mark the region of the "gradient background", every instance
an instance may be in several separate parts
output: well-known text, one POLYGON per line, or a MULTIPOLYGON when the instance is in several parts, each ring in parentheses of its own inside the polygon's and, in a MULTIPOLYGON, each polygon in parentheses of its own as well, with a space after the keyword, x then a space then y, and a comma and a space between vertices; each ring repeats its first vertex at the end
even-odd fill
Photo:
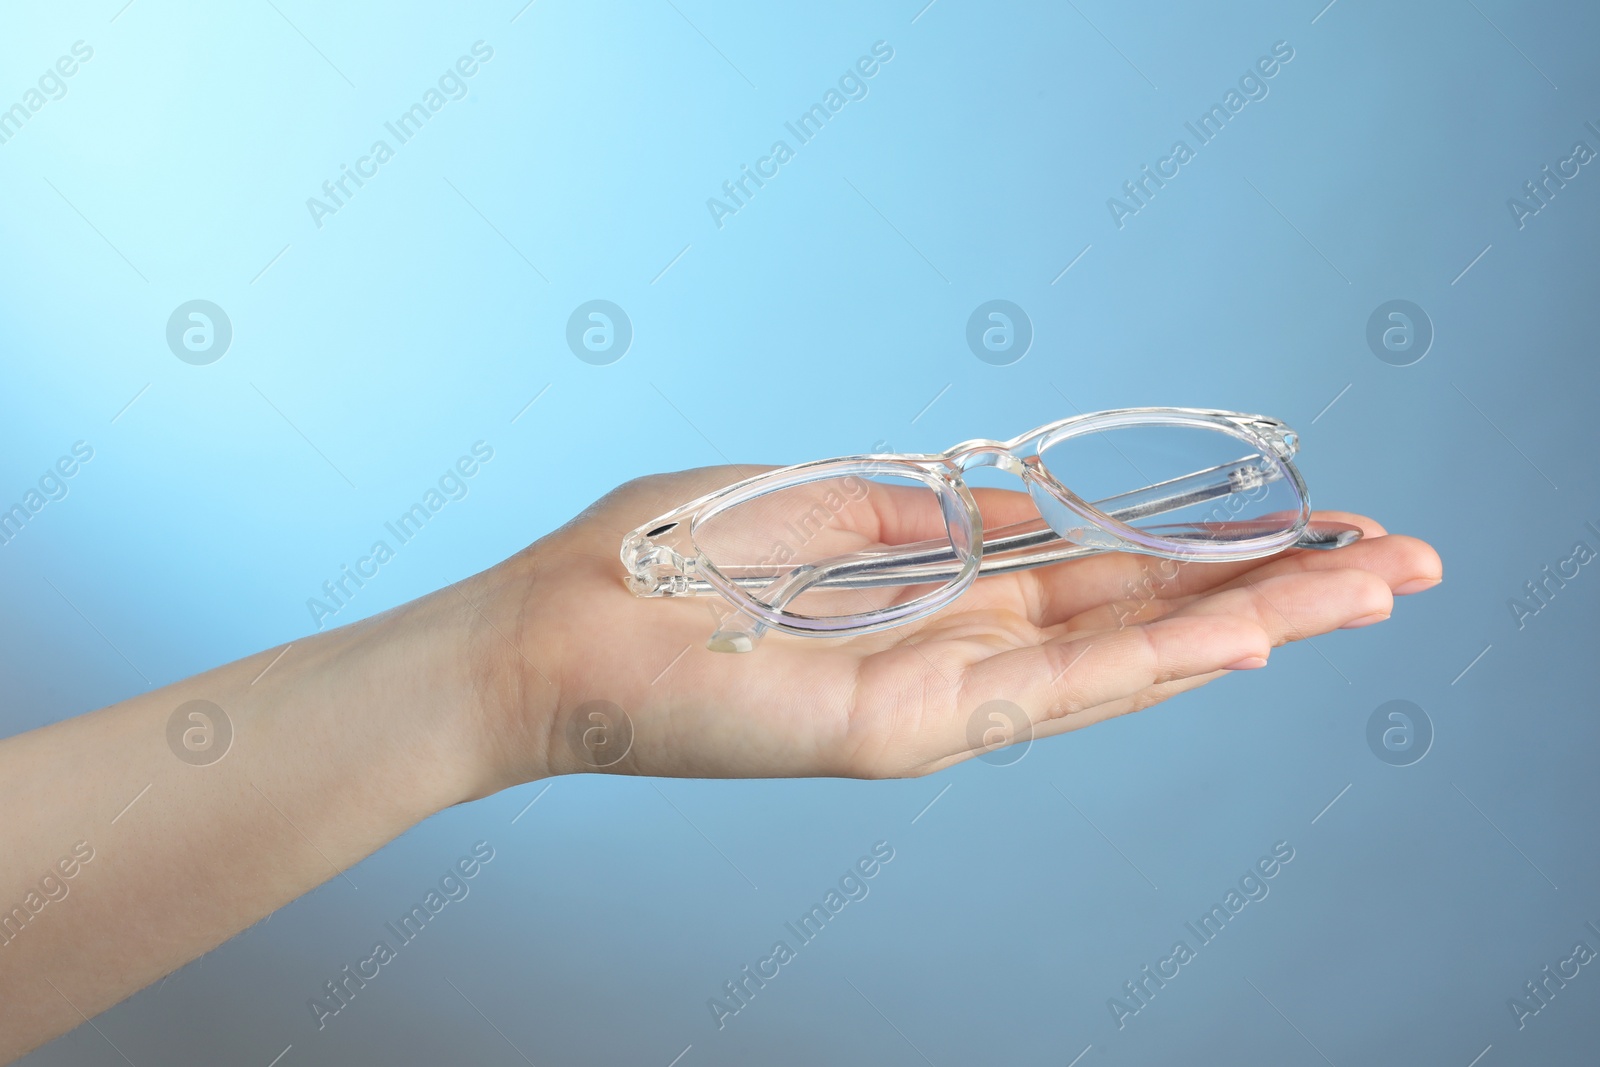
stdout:
MULTIPOLYGON (((1600 151, 1600 9, 1575 2, 1242 2, 1212 13, 1177 4, 814 3, 780 8, 694 1, 339 5, 257 0, 214 11, 157 0, 111 0, 0 11, 0 107, 10 106, 78 39, 94 56, 0 153, 0 496, 8 508, 79 439, 96 455, 0 554, 5 733, 70 716, 309 632, 311 598, 479 439, 495 457, 336 619, 374 613, 499 561, 629 476, 729 460, 783 463, 872 449, 930 450, 1102 407, 1167 403, 1270 412, 1297 426, 1316 503, 1364 511, 1440 547, 1448 580, 1377 629, 1327 635, 1165 707, 918 781, 726 782, 567 777, 447 811, 265 922, 26 1059, 27 1064, 703 1064, 1590 1063, 1600 1038, 1600 969, 1589 967, 1520 1031, 1506 1001, 1600 922, 1595 703, 1600 564, 1587 566, 1520 629, 1507 603, 1600 523, 1593 403, 1600 162, 1590 164, 1520 229, 1506 202, 1581 139, 1600 151), (498 851, 470 889, 321 1032, 306 1002, 479 839, 498 851), (897 855, 823 934, 719 1032, 705 1004, 880 839, 897 855), (1120 1031, 1106 1005, 1279 840, 1297 851, 1270 888, 1120 1031), (321 230, 304 204, 479 39, 494 59, 321 230), (880 39, 895 57, 744 209, 718 229, 705 204, 880 39), (1296 54, 1226 129, 1120 230, 1105 205, 1280 40, 1296 54), (966 318, 991 298, 1025 308, 1035 339, 1020 362, 994 367, 967 348, 966 318), (224 307, 235 337, 221 361, 194 367, 167 349, 167 317, 192 298, 224 307), (1425 359, 1394 367, 1367 346, 1367 318, 1392 298, 1417 302, 1436 331, 1425 359), (591 366, 566 346, 567 317, 591 298, 624 307, 635 337, 621 361, 591 366), (1368 717, 1396 698, 1419 705, 1435 736, 1422 761, 1393 767, 1368 747, 1368 717)), ((185 907, 184 872, 171 872, 171 907, 185 907)))

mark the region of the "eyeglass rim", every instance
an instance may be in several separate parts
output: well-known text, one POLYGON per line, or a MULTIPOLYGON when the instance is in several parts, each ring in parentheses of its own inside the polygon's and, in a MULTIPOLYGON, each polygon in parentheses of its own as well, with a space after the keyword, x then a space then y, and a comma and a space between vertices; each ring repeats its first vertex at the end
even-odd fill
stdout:
POLYGON ((1262 416, 1205 409, 1137 408, 1114 410, 1062 421, 1029 433, 1007 445, 1014 448, 1027 444, 1038 462, 1031 465, 1030 474, 1059 501, 1091 527, 1111 535, 1120 544, 1095 546, 1111 550, 1123 550, 1195 561, 1230 561, 1257 558, 1286 548, 1297 540, 1311 517, 1309 492, 1293 459, 1298 446, 1298 435, 1281 421, 1262 416), (1151 535, 1100 510, 1060 481, 1041 458, 1053 446, 1083 434, 1129 426, 1206 426, 1256 446, 1280 468, 1300 507, 1297 521, 1280 533, 1226 543, 1183 542, 1151 535))
MULTIPOLYGON (((977 578, 981 561, 982 521, 977 504, 959 471, 946 461, 927 456, 925 463, 886 457, 838 457, 775 470, 769 474, 805 472, 804 478, 785 478, 760 491, 735 494, 693 514, 687 521, 698 574, 729 602, 770 627, 791 633, 822 636, 866 633, 919 619, 935 612, 966 591, 977 578), (718 514, 773 492, 827 478, 846 478, 854 476, 895 477, 918 481, 932 489, 940 501, 952 546, 961 561, 959 573, 933 590, 890 607, 838 616, 814 616, 768 605, 727 575, 694 542, 694 528, 718 514), (959 519, 959 542, 950 521, 953 513, 959 519)), ((760 475, 745 483, 746 490, 762 487, 760 475)))

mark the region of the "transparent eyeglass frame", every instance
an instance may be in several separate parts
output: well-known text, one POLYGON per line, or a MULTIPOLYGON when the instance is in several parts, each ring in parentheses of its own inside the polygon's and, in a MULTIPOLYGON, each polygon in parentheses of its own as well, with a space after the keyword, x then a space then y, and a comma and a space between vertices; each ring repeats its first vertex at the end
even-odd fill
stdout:
POLYGON ((1281 421, 1269 417, 1208 409, 1143 407, 1103 411, 1055 421, 1008 441, 970 440, 937 454, 870 454, 808 462, 762 473, 706 494, 636 528, 624 538, 621 550, 628 590, 641 597, 721 596, 735 608, 707 643, 715 651, 751 651, 767 629, 803 636, 836 637, 872 632, 924 618, 960 597, 977 578, 1043 566, 1111 550, 1193 562, 1250 560, 1293 548, 1332 549, 1359 539, 1359 528, 1335 523, 1311 523, 1308 491, 1293 461, 1299 437, 1281 421), (695 530, 728 510, 771 493, 817 481, 853 478, 919 483, 936 494, 947 537, 833 557, 791 567, 715 564, 697 546, 695 530), (1239 459, 1106 499, 1087 502, 1052 475, 1040 455, 1072 437, 1131 427, 1183 427, 1228 434, 1244 446, 1239 459), (989 465, 1020 477, 1041 517, 986 531, 963 472, 989 465), (932 590, 888 606, 827 617, 801 614, 786 607, 806 590, 884 588, 932 585, 932 590), (1292 487, 1299 511, 1268 522, 1229 520, 1226 498, 1276 482, 1292 487), (1216 523, 1187 524, 1185 538, 1164 537, 1133 523, 1210 501, 1222 501, 1216 523))

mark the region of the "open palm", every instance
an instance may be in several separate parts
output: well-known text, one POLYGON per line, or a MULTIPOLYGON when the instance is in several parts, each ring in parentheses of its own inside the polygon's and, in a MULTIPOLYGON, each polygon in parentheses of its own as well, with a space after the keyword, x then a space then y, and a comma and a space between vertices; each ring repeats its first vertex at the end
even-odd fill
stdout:
MULTIPOLYGON (((1341 512, 1318 512, 1315 518, 1357 524, 1366 536, 1354 545, 1329 552, 1292 551, 1244 563, 1178 563, 1116 552, 980 580, 951 606, 920 622, 853 638, 815 639, 772 634, 752 654, 711 653, 704 644, 730 607, 718 597, 640 599, 625 590, 616 549, 625 533, 650 517, 761 468, 716 467, 638 479, 614 491, 552 535, 458 588, 481 622, 482 672, 499 772, 505 785, 547 773, 601 770, 664 776, 907 776, 931 772, 1008 741, 1048 736, 1144 708, 1236 670, 1262 666, 1276 645, 1387 618, 1395 595, 1428 589, 1442 577, 1441 560, 1426 542, 1388 534, 1372 519, 1341 512)), ((1024 494, 979 493, 986 523, 1017 521, 1030 506, 1024 494)), ((874 493, 863 524, 904 522, 890 494, 874 493)))

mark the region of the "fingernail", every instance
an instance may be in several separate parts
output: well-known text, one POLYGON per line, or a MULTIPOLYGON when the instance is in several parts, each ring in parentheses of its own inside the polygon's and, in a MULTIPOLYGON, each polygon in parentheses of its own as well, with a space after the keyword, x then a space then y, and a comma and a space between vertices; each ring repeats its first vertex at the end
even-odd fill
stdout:
POLYGON ((1240 659, 1222 669, 1229 670, 1249 670, 1258 669, 1266 666, 1268 661, 1265 657, 1255 656, 1250 656, 1240 659))
POLYGON ((1360 628, 1384 621, 1391 616, 1386 613, 1372 613, 1352 620, 1342 625, 1340 629, 1351 629, 1360 628))
POLYGON ((1394 595, 1408 595, 1420 592, 1433 587, 1441 582, 1443 578, 1432 578, 1420 577, 1408 580, 1393 589, 1394 595))

